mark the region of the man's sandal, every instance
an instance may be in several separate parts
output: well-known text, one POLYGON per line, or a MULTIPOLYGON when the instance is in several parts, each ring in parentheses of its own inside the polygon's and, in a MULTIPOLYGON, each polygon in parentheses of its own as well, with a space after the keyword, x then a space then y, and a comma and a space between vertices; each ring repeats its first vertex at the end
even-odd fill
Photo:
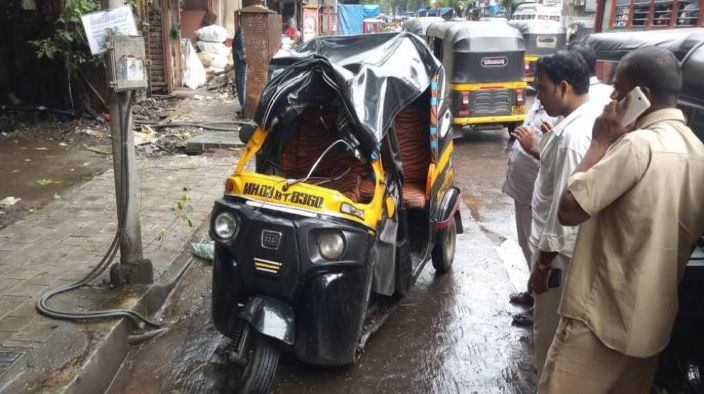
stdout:
POLYGON ((534 322, 533 317, 532 310, 523 312, 512 315, 513 325, 521 327, 525 327, 532 326, 534 322))
POLYGON ((511 303, 528 307, 532 306, 534 301, 533 297, 527 292, 517 292, 519 293, 514 293, 510 294, 509 299, 511 303))

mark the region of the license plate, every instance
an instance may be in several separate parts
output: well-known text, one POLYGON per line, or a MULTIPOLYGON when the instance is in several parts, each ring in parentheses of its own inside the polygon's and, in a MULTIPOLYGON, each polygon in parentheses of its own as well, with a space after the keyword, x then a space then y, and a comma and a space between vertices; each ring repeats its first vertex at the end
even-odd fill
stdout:
POLYGON ((525 114, 525 106, 523 105, 519 105, 515 106, 512 106, 512 111, 511 109, 512 115, 518 115, 525 114))

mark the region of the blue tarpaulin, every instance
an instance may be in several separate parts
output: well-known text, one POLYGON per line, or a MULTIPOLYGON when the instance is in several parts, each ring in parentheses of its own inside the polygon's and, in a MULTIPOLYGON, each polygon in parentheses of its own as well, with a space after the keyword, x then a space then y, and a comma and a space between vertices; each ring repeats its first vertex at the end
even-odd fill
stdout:
POLYGON ((364 7, 361 5, 338 5, 339 27, 339 33, 342 35, 354 35, 363 33, 364 7))
POLYGON ((363 5, 363 11, 364 19, 371 18, 377 18, 380 14, 380 6, 378 5, 363 5))

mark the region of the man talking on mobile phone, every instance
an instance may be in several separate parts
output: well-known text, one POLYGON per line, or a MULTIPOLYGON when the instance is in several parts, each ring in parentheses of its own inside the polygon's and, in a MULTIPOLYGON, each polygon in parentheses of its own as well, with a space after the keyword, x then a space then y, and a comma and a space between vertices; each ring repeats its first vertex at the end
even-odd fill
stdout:
POLYGON ((559 205, 559 218, 561 223, 580 227, 559 311, 561 318, 539 384, 539 393, 649 393, 659 354, 667 345, 678 307, 678 285, 693 246, 704 230, 704 146, 687 126, 683 114, 676 106, 682 82, 679 63, 672 53, 662 48, 651 47, 636 50, 625 56, 617 67, 612 98, 595 123, 589 150, 570 179, 559 205), (632 125, 621 125, 629 106, 636 104, 626 95, 638 86, 651 105, 632 125))

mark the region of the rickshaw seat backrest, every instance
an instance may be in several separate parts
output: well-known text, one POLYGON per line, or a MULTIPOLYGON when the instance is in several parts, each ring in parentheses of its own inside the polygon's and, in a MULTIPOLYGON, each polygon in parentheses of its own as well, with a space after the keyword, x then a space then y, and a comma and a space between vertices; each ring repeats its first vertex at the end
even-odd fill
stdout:
POLYGON ((425 193, 428 170, 430 163, 429 134, 429 110, 427 106, 411 105, 403 109, 396 117, 394 121, 394 127, 398 141, 403 166, 404 182, 402 190, 404 207, 411 209, 422 209, 426 202, 425 193))
MULTIPOLYGON (((298 118, 298 124, 290 137, 283 141, 284 148, 281 157, 281 165, 284 177, 292 179, 300 179, 305 177, 315 162, 329 145, 333 143, 335 139, 334 133, 330 128, 334 127, 335 111, 308 106, 298 118)), ((337 177, 349 168, 349 172, 339 179, 321 186, 338 191, 355 202, 365 202, 371 199, 371 194, 361 192, 360 185, 368 176, 363 164, 355 158, 352 153, 333 150, 325 156, 312 176, 317 177, 337 177)), ((371 190, 373 195, 373 186, 371 190)))

